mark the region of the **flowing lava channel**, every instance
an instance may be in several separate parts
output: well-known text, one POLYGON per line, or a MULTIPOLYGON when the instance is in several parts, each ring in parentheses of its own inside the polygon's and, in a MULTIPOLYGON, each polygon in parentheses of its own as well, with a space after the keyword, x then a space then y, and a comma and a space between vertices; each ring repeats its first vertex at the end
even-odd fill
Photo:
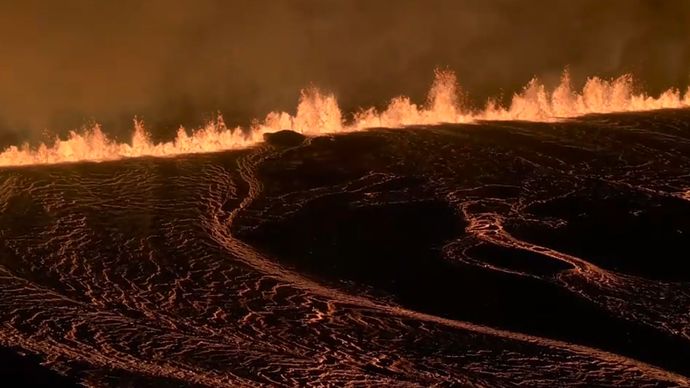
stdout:
POLYGON ((451 71, 437 70, 425 105, 414 104, 409 97, 401 96, 392 99, 385 110, 381 111, 371 108, 355 113, 350 121, 345 120, 334 95, 312 88, 302 90, 296 114, 270 112, 262 122, 257 122, 250 128, 228 127, 221 118, 210 122, 190 134, 181 126, 174 141, 157 143, 152 142, 142 122, 135 119, 132 143, 118 143, 108 138, 98 124, 82 133, 72 131, 66 140, 57 138, 52 145, 41 144, 37 148, 12 146, 0 153, 0 166, 14 166, 85 161, 104 161, 131 157, 150 156, 162 157, 193 153, 213 152, 247 147, 263 141, 263 134, 288 129, 311 135, 356 131, 376 127, 397 127, 446 123, 470 123, 481 120, 553 121, 595 113, 602 113, 680 108, 690 107, 690 87, 684 95, 676 88, 668 89, 657 97, 633 92, 633 78, 628 74, 612 80, 605 80, 597 77, 589 78, 581 91, 573 90, 568 73, 564 72, 560 84, 550 92, 536 78, 529 82, 520 93, 516 93, 507 107, 498 105, 494 100, 489 100, 484 109, 478 111, 462 107, 459 101, 459 90, 456 75, 451 71))

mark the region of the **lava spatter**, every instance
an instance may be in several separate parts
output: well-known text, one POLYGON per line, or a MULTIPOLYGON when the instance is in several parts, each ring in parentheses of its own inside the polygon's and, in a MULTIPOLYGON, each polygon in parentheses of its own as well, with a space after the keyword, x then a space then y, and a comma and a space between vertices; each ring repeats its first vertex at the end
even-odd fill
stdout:
POLYGON ((378 111, 374 108, 366 108, 354 113, 351 120, 346 120, 346 116, 341 110, 334 95, 313 87, 302 90, 295 115, 284 112, 271 112, 262 120, 258 120, 250 128, 228 127, 221 117, 191 132, 181 127, 172 141, 158 143, 151 141, 142 121, 135 119, 132 140, 128 143, 119 143, 109 138, 98 124, 82 132, 71 131, 67 139, 57 139, 51 144, 41 144, 37 147, 23 146, 12 146, 0 153, 0 166, 51 164, 81 161, 102 161, 145 156, 168 157, 182 154, 215 152, 252 146, 262 141, 264 134, 287 129, 310 135, 319 135, 358 131, 375 127, 399 127, 445 123, 473 123, 483 120, 523 120, 541 122, 550 122, 589 114, 683 108, 690 106, 690 90, 684 94, 672 87, 655 97, 634 91, 632 76, 626 75, 610 80, 590 77, 581 91, 573 90, 568 72, 564 73, 560 84, 550 92, 535 78, 520 92, 513 96, 508 106, 501 106, 490 100, 483 109, 472 109, 461 105, 459 97, 459 87, 455 73, 447 70, 437 70, 425 104, 415 104, 409 97, 401 96, 393 98, 384 110, 378 111))

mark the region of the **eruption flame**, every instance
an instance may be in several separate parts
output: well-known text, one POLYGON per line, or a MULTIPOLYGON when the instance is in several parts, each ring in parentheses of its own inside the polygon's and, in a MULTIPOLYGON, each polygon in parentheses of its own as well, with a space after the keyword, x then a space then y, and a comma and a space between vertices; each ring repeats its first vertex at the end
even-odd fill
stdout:
POLYGON ((82 161, 104 161, 131 157, 150 156, 162 157, 193 153, 212 152, 247 147, 262 142, 263 134, 285 129, 289 129, 309 135, 314 135, 361 130, 374 127, 402 127, 410 125, 426 125, 444 123, 470 123, 482 120, 507 120, 552 121, 595 113, 656 110, 670 108, 685 108, 690 106, 690 88, 683 96, 678 89, 672 88, 655 97, 642 93, 634 94, 632 77, 628 74, 612 80, 605 80, 597 77, 589 78, 580 93, 572 89, 569 73, 565 72, 558 87, 549 92, 535 77, 520 93, 514 95, 508 108, 490 100, 484 109, 478 111, 461 107, 459 100, 459 89, 456 75, 451 71, 437 70, 425 105, 417 106, 408 97, 400 96, 392 99, 385 110, 380 112, 373 107, 356 113, 350 122, 345 121, 334 95, 324 93, 313 87, 302 91, 295 116, 282 112, 270 112, 262 122, 257 122, 248 129, 227 127, 221 116, 190 134, 181 126, 174 141, 157 143, 152 142, 142 122, 135 119, 131 144, 114 142, 105 135, 98 124, 83 133, 71 132, 66 140, 56 139, 53 145, 42 144, 36 148, 11 146, 0 154, 0 166, 12 166, 60 163, 82 161))

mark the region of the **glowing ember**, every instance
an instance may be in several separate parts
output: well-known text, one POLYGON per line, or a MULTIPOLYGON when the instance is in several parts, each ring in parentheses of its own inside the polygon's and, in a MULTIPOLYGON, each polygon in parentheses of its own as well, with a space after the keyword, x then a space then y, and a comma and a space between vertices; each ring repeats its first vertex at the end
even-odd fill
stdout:
POLYGON ((690 88, 683 96, 678 89, 671 88, 655 98, 644 93, 634 94, 632 76, 625 75, 610 81, 595 77, 588 79, 581 92, 573 91, 567 71, 563 76, 560 85, 550 92, 536 79, 532 79, 521 92, 514 95, 508 107, 501 106, 490 100, 480 112, 465 108, 459 104, 457 79, 453 72, 437 70, 425 105, 417 106, 406 96, 394 97, 381 113, 372 107, 355 114, 352 121, 346 122, 334 96, 312 88, 302 90, 295 116, 282 112, 270 112, 264 120, 247 129, 227 127, 221 118, 189 134, 181 127, 173 141, 161 143, 152 143, 141 121, 134 120, 134 131, 131 144, 114 142, 106 136, 98 125, 81 134, 72 131, 67 140, 57 139, 51 147, 43 144, 36 148, 11 146, 0 154, 0 166, 10 166, 72 162, 85 160, 94 161, 112 160, 129 157, 150 156, 161 157, 192 153, 212 152, 247 147, 262 141, 264 133, 287 129, 314 135, 360 130, 375 127, 397 127, 443 123, 469 123, 481 120, 507 120, 552 121, 594 113, 641 111, 672 108, 684 108, 690 106, 690 88))

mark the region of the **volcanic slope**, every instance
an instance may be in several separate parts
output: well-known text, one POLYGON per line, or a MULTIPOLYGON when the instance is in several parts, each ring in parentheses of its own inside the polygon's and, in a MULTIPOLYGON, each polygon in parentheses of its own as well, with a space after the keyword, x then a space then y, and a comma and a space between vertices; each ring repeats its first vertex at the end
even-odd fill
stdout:
POLYGON ((376 385, 563 386, 665 386, 690 385, 690 263, 685 256, 690 239, 690 111, 671 110, 590 116, 554 123, 502 122, 381 129, 309 139, 285 133, 251 149, 168 158, 137 158, 108 162, 3 168, 0 178, 0 345, 34 354, 49 368, 86 385, 196 385, 219 386, 291 385, 376 385))

